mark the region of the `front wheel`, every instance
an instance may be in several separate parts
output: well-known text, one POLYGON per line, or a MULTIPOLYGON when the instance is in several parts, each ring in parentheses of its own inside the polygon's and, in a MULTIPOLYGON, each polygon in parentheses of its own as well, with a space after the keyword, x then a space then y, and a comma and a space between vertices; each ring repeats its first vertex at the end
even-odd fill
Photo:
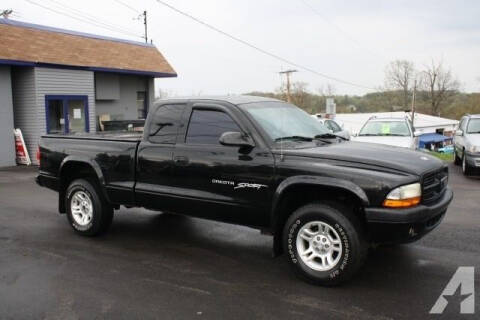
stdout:
POLYGON ((68 221, 74 230, 78 233, 85 236, 96 236, 106 231, 112 222, 113 216, 113 209, 105 200, 98 185, 93 181, 83 179, 79 179, 73 181, 68 187, 65 199, 66 203, 68 221))
POLYGON ((468 163, 466 159, 466 155, 464 150, 464 154, 462 160, 462 171, 464 175, 469 175, 471 174, 473 170, 471 166, 468 163))
POLYGON ((288 261, 297 275, 311 283, 329 286, 337 285, 349 279, 363 264, 367 255, 368 247, 360 221, 348 209, 336 204, 311 203, 296 210, 288 219, 284 229, 283 244, 286 249, 288 261))
POLYGON ((456 165, 460 165, 462 163, 462 159, 458 156, 456 151, 454 148, 454 164, 456 165))

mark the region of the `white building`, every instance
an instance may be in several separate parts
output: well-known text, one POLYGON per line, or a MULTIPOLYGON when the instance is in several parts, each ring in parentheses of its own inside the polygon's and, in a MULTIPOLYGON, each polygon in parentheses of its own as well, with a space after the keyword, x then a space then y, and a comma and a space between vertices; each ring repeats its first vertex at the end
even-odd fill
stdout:
MULTIPOLYGON (((414 129, 423 133, 436 133, 451 132, 455 130, 458 125, 459 121, 440 117, 423 114, 419 113, 415 113, 414 122, 414 129)), ((358 133, 368 119, 373 116, 382 117, 403 117, 406 113, 402 111, 400 112, 390 112, 368 113, 336 113, 335 120, 344 125, 344 129, 348 130, 352 134, 358 133)))

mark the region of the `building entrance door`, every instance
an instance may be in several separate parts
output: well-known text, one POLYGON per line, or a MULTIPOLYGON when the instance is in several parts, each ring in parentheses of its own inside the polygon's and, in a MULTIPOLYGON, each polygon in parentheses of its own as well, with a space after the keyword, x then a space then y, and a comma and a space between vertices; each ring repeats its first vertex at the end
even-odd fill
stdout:
POLYGON ((55 133, 59 134, 74 133, 89 132, 88 103, 88 96, 66 95, 67 96, 50 95, 46 95, 45 100, 47 133, 55 133))

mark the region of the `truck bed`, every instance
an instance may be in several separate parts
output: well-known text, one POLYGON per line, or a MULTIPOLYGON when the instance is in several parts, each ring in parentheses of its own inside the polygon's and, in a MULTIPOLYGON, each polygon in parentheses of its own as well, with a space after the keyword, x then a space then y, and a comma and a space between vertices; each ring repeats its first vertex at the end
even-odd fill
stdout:
POLYGON ((42 138, 49 138, 72 139, 78 139, 99 140, 107 140, 118 141, 133 142, 137 142, 142 139, 143 133, 137 132, 108 131, 110 132, 86 133, 64 134, 50 134, 42 136, 42 138))

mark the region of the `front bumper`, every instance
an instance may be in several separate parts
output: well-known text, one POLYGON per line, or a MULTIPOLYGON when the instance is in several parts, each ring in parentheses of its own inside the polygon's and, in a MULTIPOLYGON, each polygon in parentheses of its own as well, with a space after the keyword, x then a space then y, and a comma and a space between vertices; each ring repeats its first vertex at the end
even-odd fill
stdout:
POLYGON ((419 239, 431 231, 440 224, 447 210, 448 206, 453 198, 453 191, 447 186, 442 196, 437 202, 431 205, 419 205, 415 207, 402 209, 378 208, 365 208, 366 218, 372 242, 391 243, 411 242, 419 239))
POLYGON ((480 168, 480 154, 478 153, 473 153, 465 152, 466 162, 470 165, 468 166, 480 168))

